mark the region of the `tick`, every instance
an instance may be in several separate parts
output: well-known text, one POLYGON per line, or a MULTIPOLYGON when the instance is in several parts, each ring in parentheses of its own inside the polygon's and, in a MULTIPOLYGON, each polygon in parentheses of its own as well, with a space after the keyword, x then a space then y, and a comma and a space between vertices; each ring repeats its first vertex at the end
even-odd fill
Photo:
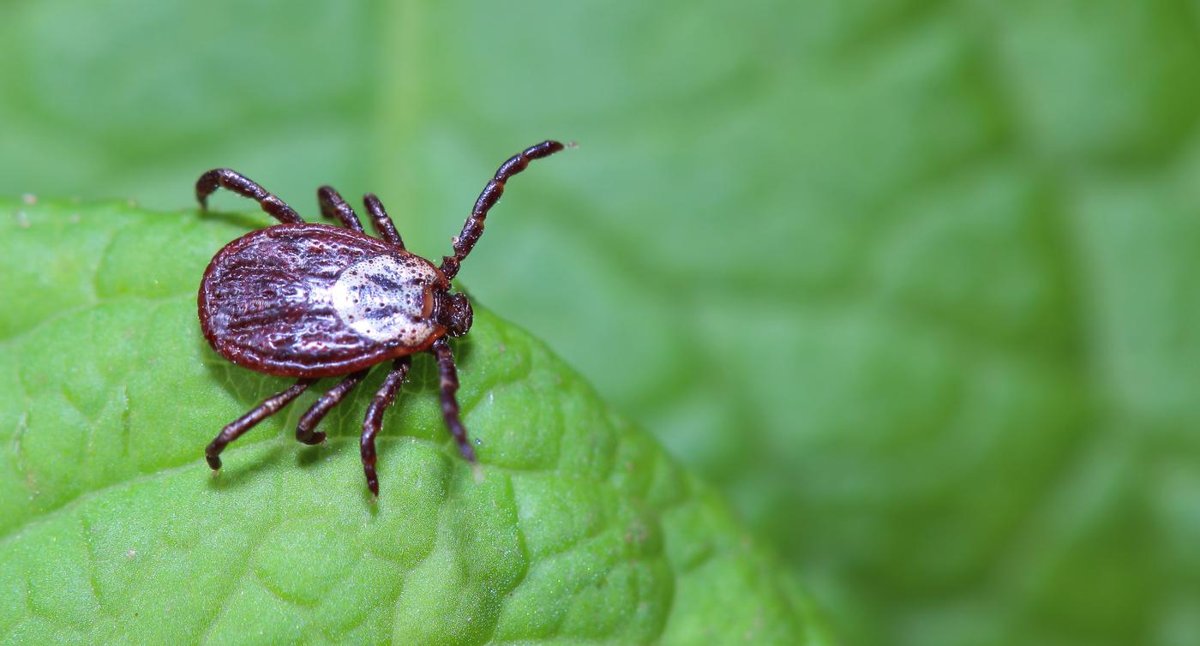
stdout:
POLYGON ((198 296, 199 318, 204 335, 215 351, 235 364, 269 375, 297 378, 296 384, 271 396, 223 429, 205 449, 206 460, 214 471, 221 467, 220 453, 234 440, 288 404, 321 378, 343 377, 303 414, 296 429, 296 440, 314 446, 327 437, 315 427, 363 380, 372 366, 391 360, 390 370, 370 403, 362 427, 360 446, 362 463, 370 492, 378 496, 375 440, 387 408, 392 404, 410 368, 412 354, 429 351, 436 359, 440 375, 440 403, 445 422, 463 457, 473 464, 477 459, 460 416, 456 395, 460 383, 448 337, 461 337, 470 330, 473 314, 467 295, 452 291, 451 282, 483 232, 487 214, 502 195, 506 182, 533 161, 563 150, 563 144, 549 140, 530 147, 505 161, 481 192, 451 250, 439 266, 407 251, 397 229, 376 195, 366 194, 364 203, 378 238, 366 234, 353 209, 331 186, 321 186, 316 193, 322 216, 340 221, 343 227, 305 222, 294 209, 250 179, 228 168, 206 171, 196 182, 196 197, 205 210, 208 196, 220 186, 256 201, 281 224, 250 232, 228 244, 213 257, 204 274, 198 296))

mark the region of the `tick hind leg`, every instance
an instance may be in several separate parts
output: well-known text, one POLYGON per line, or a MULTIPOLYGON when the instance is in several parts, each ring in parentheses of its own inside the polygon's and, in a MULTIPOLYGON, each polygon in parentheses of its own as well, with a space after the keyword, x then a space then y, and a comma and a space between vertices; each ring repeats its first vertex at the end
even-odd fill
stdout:
POLYGON ((225 168, 211 170, 201 175, 196 184, 196 196, 203 209, 207 209, 207 199, 217 188, 222 187, 257 201, 263 210, 274 217, 282 223, 303 223, 302 219, 294 209, 253 181, 238 172, 225 168))
POLYGON ((365 474, 370 491, 377 496, 379 492, 378 480, 375 466, 377 457, 375 443, 375 437, 380 429, 384 414, 395 398, 411 366, 411 356, 404 356, 394 361, 393 366, 371 402, 365 416, 360 443, 361 456, 365 474))
POLYGON ((314 432, 314 428, 318 425, 328 412, 338 405, 367 375, 368 370, 363 370, 347 376, 335 386, 323 394, 304 414, 299 421, 296 431, 296 439, 304 444, 313 445, 323 442, 326 438, 326 434, 322 432, 314 432))
POLYGON ((347 228, 360 233, 365 233, 353 209, 340 195, 337 191, 330 186, 326 185, 318 188, 318 200, 321 212, 324 217, 338 220, 347 228))
POLYGON ((220 455, 227 445, 268 417, 276 413, 306 390, 314 383, 316 379, 300 379, 293 386, 270 397, 238 419, 224 427, 221 431, 207 447, 205 453, 208 464, 214 470, 220 469, 221 465, 220 455))
POLYGON ((440 375, 440 394, 441 406, 445 422, 449 431, 455 440, 462 455, 468 462, 475 463, 476 458, 475 452, 469 441, 465 427, 461 421, 459 405, 457 401, 456 394, 459 388, 459 382, 453 356, 447 339, 443 337, 432 344, 431 350, 437 359, 440 375))

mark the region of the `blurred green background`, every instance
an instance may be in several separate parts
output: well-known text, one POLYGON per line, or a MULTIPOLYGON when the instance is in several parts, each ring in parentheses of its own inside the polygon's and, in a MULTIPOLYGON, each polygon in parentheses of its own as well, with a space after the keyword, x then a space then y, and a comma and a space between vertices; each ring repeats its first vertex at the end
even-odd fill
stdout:
MULTIPOLYGON (((537 164, 513 183, 460 277, 476 299, 549 342, 618 408, 656 433, 675 455, 722 487, 824 605, 847 644, 1188 644, 1200 639, 1200 162, 1200 3, 1176 1, 1011 2, 947 1, 561 3, 369 2, 7 1, 0 9, 0 194, 128 198, 165 210, 191 209, 194 178, 212 166, 236 167, 311 216, 318 184, 331 183, 349 197, 374 190, 388 206, 412 250, 440 257, 489 174, 506 156, 547 136, 580 142, 578 149, 537 164)), ((222 196, 217 208, 252 210, 253 204, 222 196)))

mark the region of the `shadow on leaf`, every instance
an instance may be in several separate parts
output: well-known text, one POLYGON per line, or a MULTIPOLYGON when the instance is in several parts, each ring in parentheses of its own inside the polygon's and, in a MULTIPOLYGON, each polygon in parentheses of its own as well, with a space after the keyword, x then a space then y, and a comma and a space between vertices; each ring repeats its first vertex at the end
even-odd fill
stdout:
MULTIPOLYGON (((210 489, 221 491, 242 487, 249 484, 250 479, 258 476, 269 469, 278 465, 283 457, 283 446, 273 446, 264 453, 256 457, 249 463, 242 460, 233 461, 226 458, 220 471, 214 472, 208 483, 210 489)), ((240 452, 242 458, 248 452, 240 452)))

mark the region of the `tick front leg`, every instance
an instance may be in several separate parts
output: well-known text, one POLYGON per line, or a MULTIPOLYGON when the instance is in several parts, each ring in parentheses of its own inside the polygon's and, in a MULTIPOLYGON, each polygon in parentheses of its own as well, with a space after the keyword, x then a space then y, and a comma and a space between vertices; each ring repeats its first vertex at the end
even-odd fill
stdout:
POLYGON ((440 392, 441 406, 445 422, 449 431, 454 438, 462 455, 468 462, 475 463, 476 459, 475 451, 469 442, 466 429, 460 418, 460 409, 456 397, 459 386, 456 367, 450 346, 447 340, 444 336, 432 345, 431 350, 437 359, 440 373, 440 392))
POLYGON ((331 410, 341 402, 367 375, 368 370, 363 370, 347 376, 335 386, 323 394, 304 414, 299 421, 296 431, 296 439, 304 444, 315 445, 323 442, 326 438, 326 434, 322 432, 317 432, 313 430, 327 414, 331 410))
POLYGON ((335 219, 339 221, 347 228, 360 233, 365 233, 353 209, 340 195, 337 191, 330 186, 326 185, 320 187, 317 192, 320 209, 323 216, 330 219, 335 219))
POLYGON ((303 223, 302 219, 294 209, 250 179, 231 169, 223 168, 211 170, 201 175, 196 184, 196 196, 203 209, 207 209, 207 197, 219 187, 223 187, 246 197, 256 200, 263 210, 283 223, 303 223))
POLYGON ((448 279, 453 279, 458 272, 462 261, 466 258, 482 234, 487 214, 503 194, 506 183, 511 177, 523 171, 530 161, 546 157, 564 149, 564 145, 556 141, 548 140, 525 149, 504 162, 496 172, 492 180, 487 183, 478 198, 460 234, 453 240, 453 255, 444 257, 441 269, 448 279))
POLYGON ((380 200, 373 194, 367 194, 364 198, 364 202, 376 231, 383 240, 403 250, 405 246, 392 220, 384 208, 380 200))
POLYGON ((370 491, 377 497, 379 490, 376 468, 376 457, 375 437, 381 427, 384 414, 395 398, 411 366, 411 356, 404 356, 394 361, 392 368, 376 393, 366 413, 360 443, 361 456, 365 474, 370 491))
POLYGON ((263 420, 277 412, 305 391, 316 379, 301 379, 291 387, 268 398, 256 407, 241 417, 226 426, 222 430, 207 447, 205 453, 208 464, 214 470, 220 469, 221 465, 220 455, 227 445, 263 420))

